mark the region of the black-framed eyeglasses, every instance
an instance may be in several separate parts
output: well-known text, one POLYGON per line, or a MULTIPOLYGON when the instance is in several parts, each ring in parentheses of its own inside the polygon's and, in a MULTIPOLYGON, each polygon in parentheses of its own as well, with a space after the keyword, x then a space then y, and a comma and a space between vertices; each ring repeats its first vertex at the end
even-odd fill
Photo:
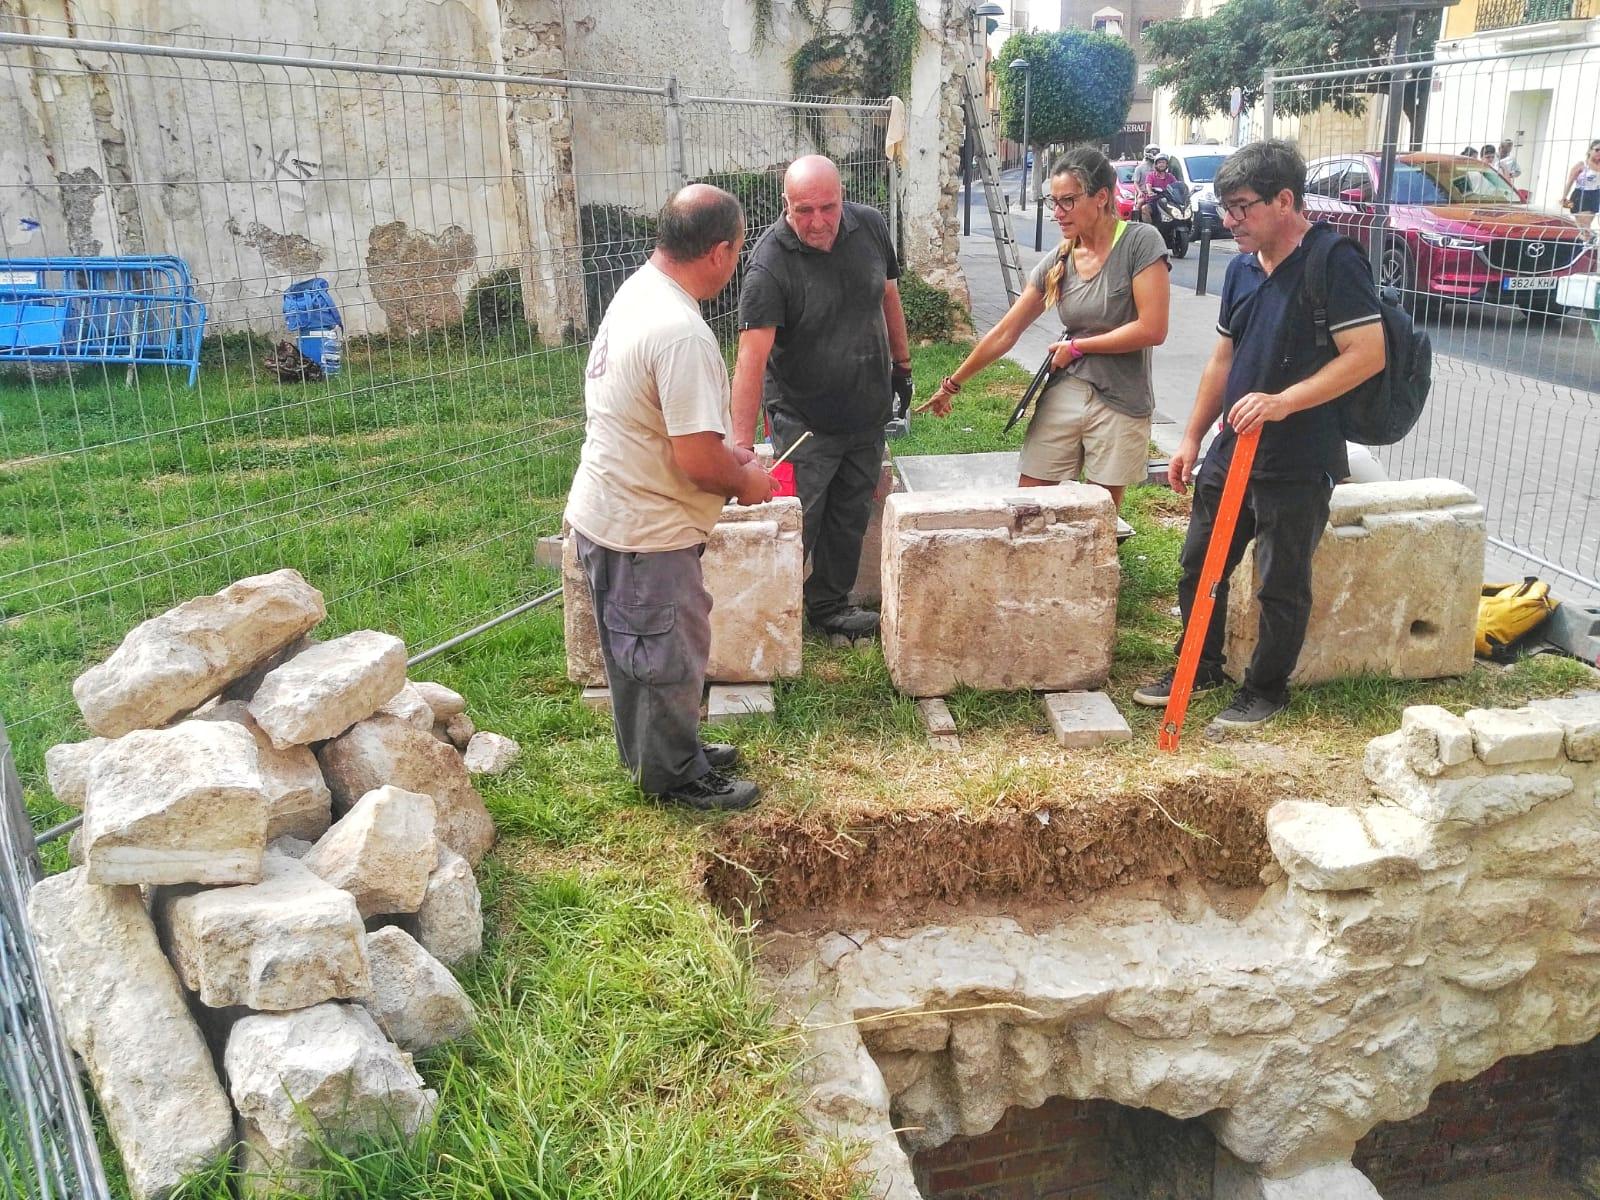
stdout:
POLYGON ((1053 211, 1057 209, 1068 212, 1073 210, 1077 202, 1088 194, 1084 192, 1079 192, 1059 197, 1048 193, 1040 197, 1040 201, 1044 206, 1053 211))
POLYGON ((1247 201, 1226 202, 1221 206, 1234 221, 1241 221, 1246 218, 1251 207, 1255 205, 1271 203, 1267 198, 1257 198, 1247 201))

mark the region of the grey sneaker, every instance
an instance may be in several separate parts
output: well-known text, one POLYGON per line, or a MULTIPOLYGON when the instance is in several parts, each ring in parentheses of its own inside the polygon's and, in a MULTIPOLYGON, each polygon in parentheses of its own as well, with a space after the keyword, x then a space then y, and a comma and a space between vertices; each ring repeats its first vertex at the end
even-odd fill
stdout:
POLYGON ((813 627, 826 634, 835 634, 853 638, 873 635, 878 633, 880 618, 878 613, 853 606, 848 606, 822 617, 810 619, 813 627))
POLYGON ((660 800, 705 812, 736 811, 748 808, 759 798, 759 789, 753 782, 732 778, 714 769, 697 779, 660 794, 660 800))
POLYGON ((1212 726, 1225 730, 1241 730, 1259 727, 1276 716, 1287 708, 1287 700, 1275 700, 1257 694, 1246 687, 1241 687, 1227 707, 1212 722, 1212 726))
POLYGON ((723 743, 702 743, 701 748, 710 767, 715 771, 725 771, 737 766, 741 759, 740 750, 734 745, 723 743))
MULTIPOLYGON (((1134 702, 1144 707, 1165 708, 1169 701, 1176 672, 1175 668, 1168 671, 1158 679, 1141 686, 1131 695, 1134 702)), ((1191 696, 1198 696, 1215 690, 1226 684, 1226 678, 1219 669, 1202 665, 1197 671, 1191 690, 1191 696)))

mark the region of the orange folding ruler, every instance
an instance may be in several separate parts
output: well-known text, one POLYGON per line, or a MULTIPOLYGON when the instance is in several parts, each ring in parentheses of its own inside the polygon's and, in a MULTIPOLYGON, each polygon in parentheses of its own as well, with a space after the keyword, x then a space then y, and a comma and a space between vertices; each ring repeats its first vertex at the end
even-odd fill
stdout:
POLYGON ((1206 553, 1192 608, 1181 645, 1178 663, 1158 737, 1158 748, 1176 753, 1206 633, 1214 611, 1216 594, 1236 527, 1260 435, 1259 427, 1237 437, 1206 553))

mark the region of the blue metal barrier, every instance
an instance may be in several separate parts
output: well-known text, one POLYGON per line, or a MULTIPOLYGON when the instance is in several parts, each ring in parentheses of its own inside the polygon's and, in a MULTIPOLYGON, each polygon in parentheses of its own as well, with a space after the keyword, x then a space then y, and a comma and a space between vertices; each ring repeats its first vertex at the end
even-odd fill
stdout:
POLYGON ((176 256, 120 256, 0 259, 0 362, 81 363, 187 366, 189 386, 195 383, 207 309, 196 297, 187 264, 176 256))

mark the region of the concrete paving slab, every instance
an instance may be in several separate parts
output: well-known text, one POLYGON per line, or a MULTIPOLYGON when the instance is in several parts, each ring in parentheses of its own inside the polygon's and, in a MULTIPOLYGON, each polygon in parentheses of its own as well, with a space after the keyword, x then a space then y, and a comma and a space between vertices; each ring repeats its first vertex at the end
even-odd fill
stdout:
POLYGON ((770 715, 775 711, 774 689, 768 684, 712 684, 708 692, 706 722, 710 724, 723 723, 749 716, 770 715))
POLYGON ((1098 691, 1045 693, 1044 702, 1051 727, 1059 744, 1066 749, 1088 748, 1107 743, 1131 740, 1132 734, 1130 726, 1106 694, 1098 691))
POLYGON ((609 688, 603 687, 586 687, 582 689, 581 703, 590 708, 597 710, 609 711, 611 707, 609 688))

